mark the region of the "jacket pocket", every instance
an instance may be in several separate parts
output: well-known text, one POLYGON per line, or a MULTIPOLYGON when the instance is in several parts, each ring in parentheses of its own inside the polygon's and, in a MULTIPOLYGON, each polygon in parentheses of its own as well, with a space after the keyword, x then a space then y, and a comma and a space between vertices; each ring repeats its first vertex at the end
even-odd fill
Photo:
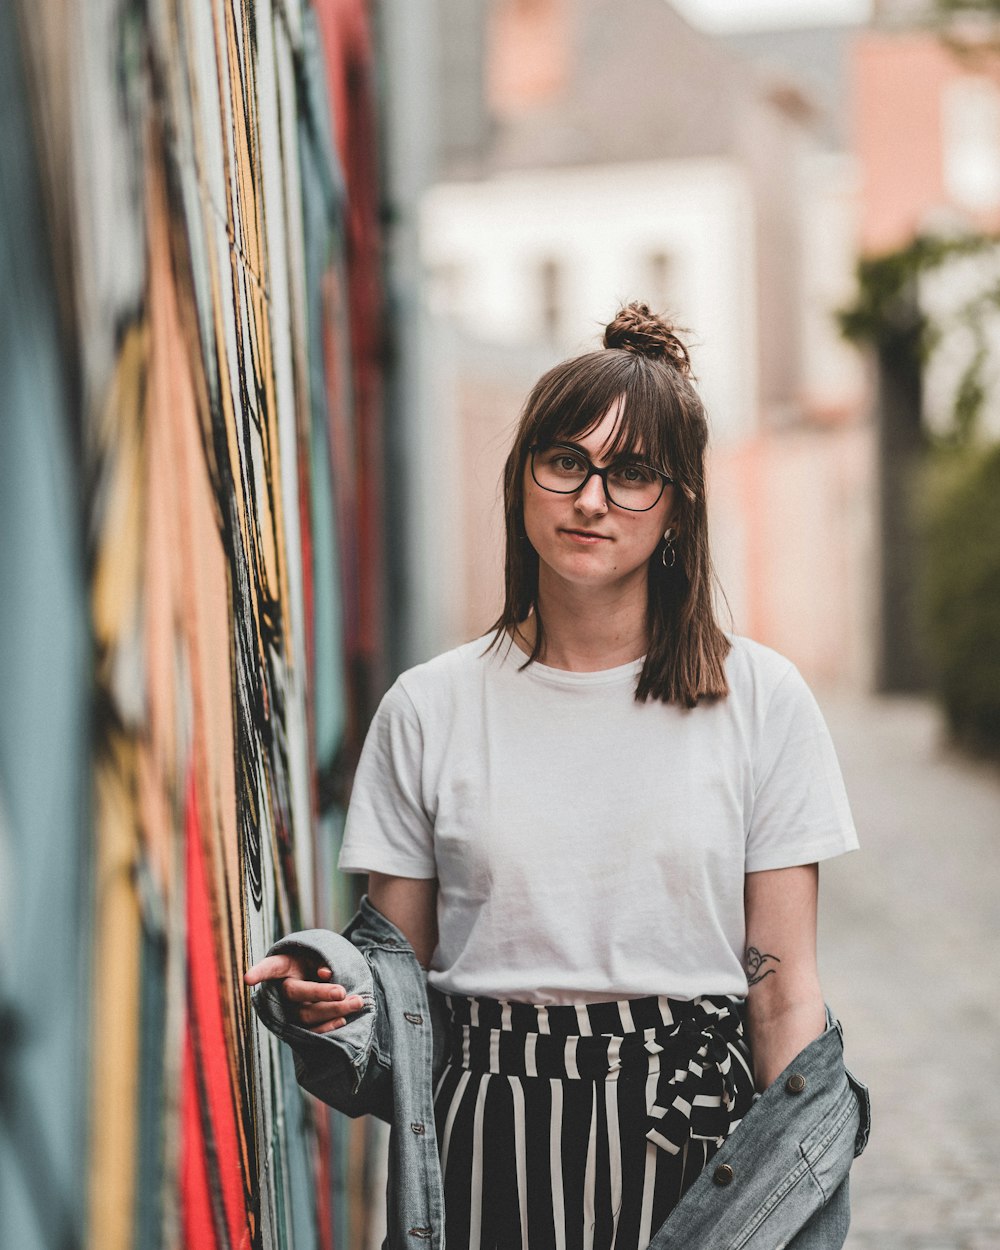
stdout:
POLYGON ((859 1112, 859 1123, 854 1146, 854 1157, 858 1157, 864 1150, 867 1144, 870 1131, 871 1115, 871 1101, 868 1087, 862 1082, 845 1066, 847 1078, 857 1100, 859 1112))

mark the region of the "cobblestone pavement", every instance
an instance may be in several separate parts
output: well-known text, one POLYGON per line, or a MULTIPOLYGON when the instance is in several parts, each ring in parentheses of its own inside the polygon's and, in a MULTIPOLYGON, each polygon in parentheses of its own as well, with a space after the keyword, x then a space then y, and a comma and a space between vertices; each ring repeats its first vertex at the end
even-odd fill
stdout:
POLYGON ((847 1250, 1000 1250, 1000 768, 969 762, 946 747, 939 714, 922 699, 896 698, 851 702, 821 700, 842 762, 863 849, 821 868, 821 969, 825 994, 844 1023, 847 1063, 871 1086, 874 1127, 869 1148, 852 1170, 852 1227, 847 1250))

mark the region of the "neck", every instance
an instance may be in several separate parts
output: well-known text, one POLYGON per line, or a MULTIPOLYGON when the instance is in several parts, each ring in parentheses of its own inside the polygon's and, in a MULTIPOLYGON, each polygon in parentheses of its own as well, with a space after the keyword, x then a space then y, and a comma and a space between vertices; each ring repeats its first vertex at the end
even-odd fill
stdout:
MULTIPOLYGON (((553 578, 543 564, 539 571, 539 604, 544 626, 543 648, 538 658, 545 665, 570 671, 596 671, 626 664, 642 657, 648 648, 647 595, 645 572, 628 583, 594 592, 553 578)), ((535 617, 530 617, 517 628, 517 639, 530 652, 534 645, 536 626, 535 617)))

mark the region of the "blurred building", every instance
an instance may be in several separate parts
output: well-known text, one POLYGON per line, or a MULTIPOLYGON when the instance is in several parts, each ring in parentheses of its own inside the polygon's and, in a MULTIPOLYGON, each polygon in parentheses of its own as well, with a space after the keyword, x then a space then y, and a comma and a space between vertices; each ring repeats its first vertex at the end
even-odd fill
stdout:
POLYGON ((1000 60, 995 53, 960 53, 931 30, 894 27, 869 30, 856 43, 858 150, 863 179, 861 247, 866 254, 880 254, 905 246, 918 234, 977 230, 995 233, 1000 228, 1000 60))
MULTIPOLYGON (((523 396, 543 368, 565 355, 592 348, 620 302, 640 298, 692 329, 693 360, 710 413, 714 443, 710 497, 717 563, 737 628, 785 651, 817 682, 864 685, 870 676, 871 431, 866 419, 865 378, 858 356, 839 341, 832 313, 851 293, 857 210, 856 165, 848 150, 845 39, 816 32, 805 65, 826 65, 825 95, 786 62, 698 31, 662 0, 497 0, 465 18, 463 92, 443 114, 445 173, 423 200, 422 241, 435 334, 438 409, 457 412, 461 461, 450 477, 465 493, 461 527, 447 536, 463 593, 453 623, 456 638, 482 632, 497 612, 501 579, 499 474, 523 396)), ((770 51, 785 36, 769 31, 770 51)))
MULTIPOLYGON (((903 256, 918 238, 961 245, 1000 233, 1000 66, 995 27, 982 21, 927 24, 934 5, 885 0, 876 7, 876 25, 857 39, 853 51, 854 112, 860 180, 859 250, 864 257, 903 256)), ((995 249, 957 253, 921 271, 907 291, 913 325, 928 316, 935 326, 933 352, 907 351, 903 342, 887 340, 876 350, 879 489, 878 630, 876 669, 878 685, 888 689, 920 689, 927 681, 916 609, 919 556, 915 519, 919 514, 916 471, 923 462, 930 432, 944 433, 954 428, 956 396, 971 382, 982 391, 980 430, 1000 437, 1000 322, 995 294, 1000 280, 1000 257, 995 249)))

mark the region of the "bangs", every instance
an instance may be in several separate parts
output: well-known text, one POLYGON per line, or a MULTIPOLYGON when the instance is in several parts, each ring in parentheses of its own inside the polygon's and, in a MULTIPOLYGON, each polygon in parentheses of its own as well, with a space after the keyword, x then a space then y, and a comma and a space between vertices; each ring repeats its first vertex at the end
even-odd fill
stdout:
POLYGON ((582 367, 579 357, 567 377, 550 379, 554 384, 539 412, 532 440, 544 446, 562 440, 572 441, 593 431, 612 407, 618 406, 618 419, 613 433, 602 448, 602 454, 609 459, 634 455, 669 476, 683 476, 674 433, 683 417, 674 388, 667 383, 660 368, 650 369, 641 358, 623 352, 617 360, 606 350, 585 358, 587 366, 593 359, 593 368, 582 367))
POLYGON ((683 347, 683 359, 608 346, 557 364, 540 377, 526 399, 504 469, 505 586, 503 610, 494 625, 491 647, 508 647, 527 620, 533 617, 535 637, 520 669, 545 660, 546 640, 539 581, 541 558, 524 529, 525 492, 533 477, 527 468, 533 449, 561 442, 575 443, 595 431, 609 412, 615 415, 612 429, 597 458, 612 463, 634 456, 674 480, 677 530, 672 536, 675 559, 667 562, 658 543, 647 564, 647 622, 650 642, 634 694, 640 704, 650 698, 693 709, 701 700, 723 698, 728 692, 725 661, 732 644, 716 622, 709 546, 705 471, 708 425, 705 409, 694 385, 683 347))

